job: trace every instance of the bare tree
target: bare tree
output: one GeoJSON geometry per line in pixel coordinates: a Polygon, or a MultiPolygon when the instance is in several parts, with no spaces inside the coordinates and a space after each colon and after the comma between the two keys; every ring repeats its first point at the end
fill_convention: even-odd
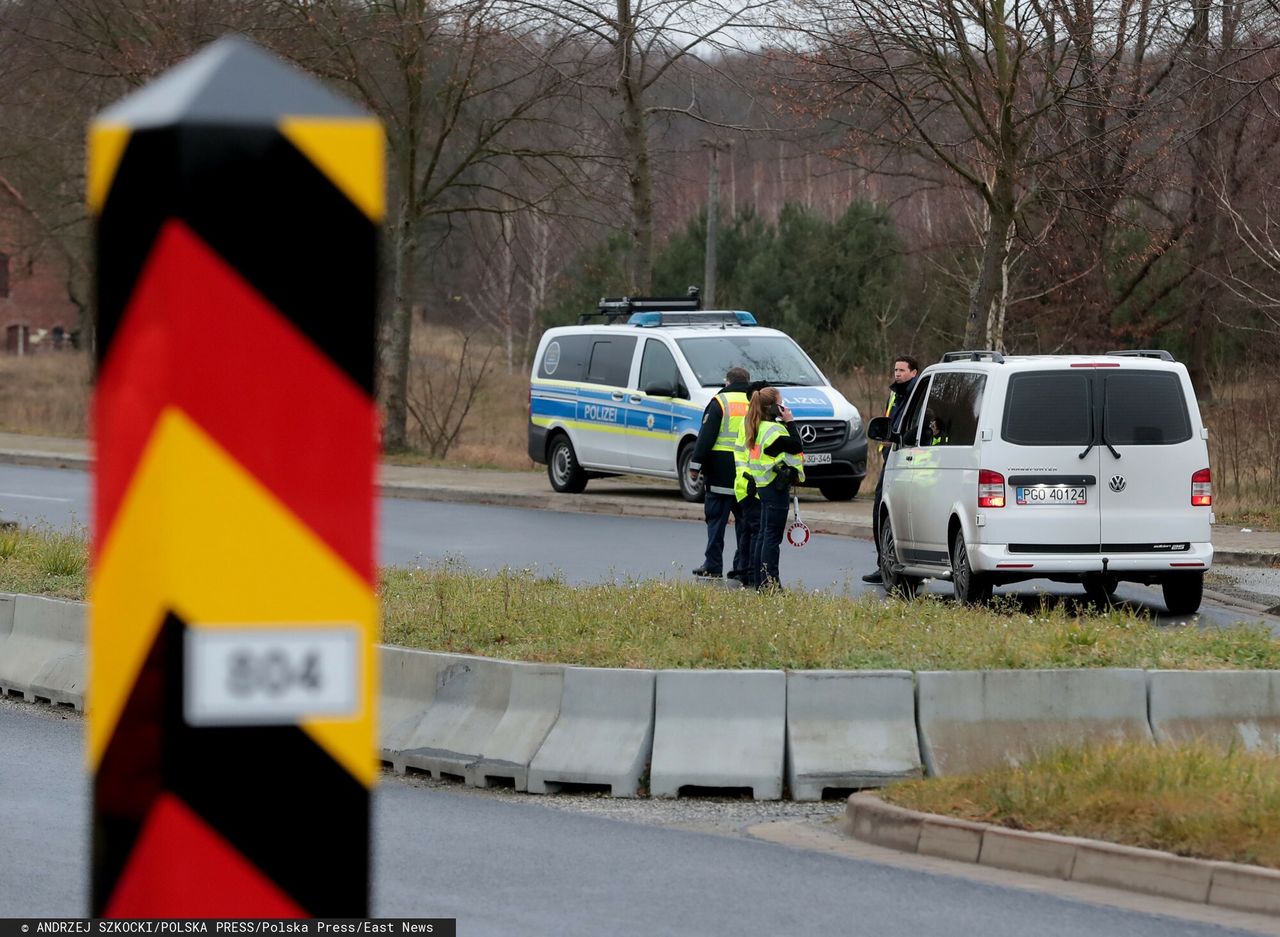
{"type": "Polygon", "coordinates": [[[645,293],[651,289],[654,245],[654,171],[651,135],[656,118],[674,116],[719,126],[726,122],[707,106],[695,77],[685,73],[688,84],[671,80],[680,67],[695,62],[717,74],[716,56],[728,49],[742,50],[745,36],[761,24],[760,12],[769,6],[769,0],[617,0],[612,8],[579,0],[536,0],[518,5],[520,9],[541,14],[591,49],[597,69],[582,78],[583,88],[607,92],[617,103],[616,119],[604,122],[618,125],[629,200],[630,293],[645,293]]]}

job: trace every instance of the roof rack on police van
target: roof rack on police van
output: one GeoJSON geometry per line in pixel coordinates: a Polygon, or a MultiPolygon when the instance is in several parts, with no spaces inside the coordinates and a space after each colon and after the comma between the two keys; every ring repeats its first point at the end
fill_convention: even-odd
{"type": "Polygon", "coordinates": [[[625,319],[637,312],[696,312],[701,310],[700,290],[695,286],[690,286],[685,297],[601,297],[595,312],[580,314],[578,324],[585,324],[598,317],[604,317],[606,324],[612,324],[621,319],[625,319]]]}
{"type": "Polygon", "coordinates": [[[943,363],[960,360],[966,360],[979,361],[985,358],[1002,365],[1005,361],[1003,354],[993,350],[964,350],[948,352],[943,355],[942,359],[943,363]]]}
{"type": "Polygon", "coordinates": [[[1119,356],[1140,357],[1157,359],[1172,362],[1176,360],[1172,354],[1166,350],[1154,349],[1138,349],[1134,350],[1115,350],[1106,352],[1106,356],[1119,356]]]}

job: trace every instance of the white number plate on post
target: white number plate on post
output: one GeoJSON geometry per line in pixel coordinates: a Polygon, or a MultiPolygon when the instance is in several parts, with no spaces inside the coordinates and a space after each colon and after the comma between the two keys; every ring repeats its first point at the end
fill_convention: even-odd
{"type": "Polygon", "coordinates": [[[336,718],[355,716],[359,709],[362,647],[360,631],[354,627],[303,629],[242,628],[192,629],[186,633],[184,670],[185,680],[184,717],[192,726],[269,725],[291,725],[313,717],[336,718]]]}
{"type": "Polygon", "coordinates": [[[805,464],[828,464],[832,462],[832,457],[831,453],[803,453],[803,460],[805,464]]]}

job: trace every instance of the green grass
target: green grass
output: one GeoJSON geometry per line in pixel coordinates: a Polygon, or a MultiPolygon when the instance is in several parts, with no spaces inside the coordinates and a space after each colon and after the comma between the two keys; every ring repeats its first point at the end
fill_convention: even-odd
{"type": "MultiPolygon", "coordinates": [[[[1099,614],[1066,602],[1050,607],[1006,600],[989,609],[962,608],[949,601],[925,598],[910,602],[886,601],[876,592],[858,598],[812,593],[761,594],[681,581],[661,580],[579,587],[524,571],[476,572],[451,561],[425,568],[385,568],[380,577],[384,642],[403,646],[521,660],[612,667],[654,668],[881,669],[930,670],[1112,667],[1187,669],[1280,669],[1280,645],[1263,625],[1228,628],[1157,627],[1150,618],[1115,609],[1099,614]]],[[[83,599],[88,552],[82,536],[46,530],[0,530],[0,591],[83,599]]]]}
{"type": "Polygon", "coordinates": [[[1187,856],[1280,867],[1280,757],[1273,753],[1250,753],[1239,749],[1223,750],[1205,743],[1170,745],[1132,743],[1048,752],[1019,767],[1004,767],[977,775],[907,782],[884,789],[883,798],[904,807],[1020,829],[1084,837],[1161,850],[1187,856]]]}
{"type": "Polygon", "coordinates": [[[84,535],[77,533],[64,533],[45,528],[26,529],[0,528],[0,591],[43,595],[83,600],[85,593],[85,582],[88,565],[88,552],[84,535]]]}
{"type": "Polygon", "coordinates": [[[1064,606],[1027,608],[1011,601],[991,609],[960,608],[948,600],[885,601],[876,594],[855,598],[796,592],[771,595],[668,580],[574,588],[524,572],[474,573],[455,563],[421,569],[386,569],[381,578],[384,641],[404,646],[522,660],[559,662],[592,666],[675,668],[898,669],[921,670],[1113,667],[1189,669],[1280,667],[1280,645],[1263,626],[1208,629],[1157,626],[1148,618],[1117,610],[1077,616],[1064,606]]]}

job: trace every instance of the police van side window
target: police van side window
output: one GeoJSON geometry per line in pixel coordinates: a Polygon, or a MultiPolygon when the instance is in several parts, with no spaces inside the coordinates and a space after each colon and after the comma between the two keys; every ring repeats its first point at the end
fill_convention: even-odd
{"type": "Polygon", "coordinates": [[[585,373],[587,357],[590,351],[590,335],[562,335],[549,342],[543,353],[539,368],[538,377],[547,379],[574,382],[582,381],[585,373]]]}
{"type": "Polygon", "coordinates": [[[1114,445],[1166,445],[1184,442],[1192,438],[1192,429],[1180,380],[1176,374],[1165,372],[1147,372],[1134,371],[1113,373],[1105,376],[1104,417],[1103,427],[1107,441],[1114,445]]]}
{"type": "Polygon", "coordinates": [[[585,381],[593,383],[626,388],[629,379],[636,337],[612,337],[590,336],[592,345],[585,381]]]}
{"type": "Polygon", "coordinates": [[[1013,444],[1032,446],[1086,446],[1093,442],[1092,395],[1090,376],[1080,371],[1017,372],[1009,378],[1001,438],[1013,444]]]}
{"type": "Polygon", "coordinates": [[[661,340],[650,338],[646,342],[642,358],[638,389],[647,393],[647,388],[657,386],[669,388],[674,395],[680,384],[676,363],[670,351],[661,340]]]}
{"type": "Polygon", "coordinates": [[[923,404],[928,394],[929,386],[929,378],[922,378],[918,383],[907,405],[907,409],[899,426],[901,434],[901,445],[905,447],[912,447],[917,445],[924,408],[923,404]]]}
{"type": "Polygon", "coordinates": [[[986,379],[983,374],[952,372],[934,375],[922,425],[921,446],[972,446],[976,440],[979,417],[986,379]]]}

